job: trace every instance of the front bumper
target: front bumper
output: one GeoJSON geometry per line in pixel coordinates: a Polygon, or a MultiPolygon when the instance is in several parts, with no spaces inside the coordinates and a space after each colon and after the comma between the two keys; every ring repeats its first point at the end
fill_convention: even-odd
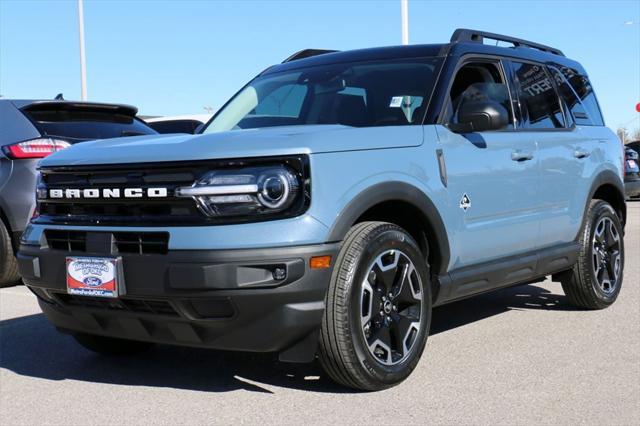
{"type": "Polygon", "coordinates": [[[166,254],[117,254],[122,258],[124,289],[119,299],[95,298],[67,295],[65,262],[66,256],[110,256],[104,253],[71,252],[23,244],[18,254],[19,267],[25,283],[38,297],[40,306],[48,319],[62,331],[88,333],[135,340],[229,350],[268,352],[281,352],[290,350],[296,354],[293,358],[310,358],[315,351],[316,337],[324,309],[324,300],[332,269],[310,269],[309,260],[312,256],[331,255],[334,261],[339,244],[325,244],[280,248],[236,250],[171,250],[166,254]],[[278,281],[273,278],[272,271],[283,266],[286,270],[286,277],[278,281]],[[301,353],[300,342],[306,342],[301,353]]]}

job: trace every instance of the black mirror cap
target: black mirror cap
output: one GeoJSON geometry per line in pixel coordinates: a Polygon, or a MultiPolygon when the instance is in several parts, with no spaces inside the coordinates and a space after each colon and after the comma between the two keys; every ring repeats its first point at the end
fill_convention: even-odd
{"type": "Polygon", "coordinates": [[[458,124],[453,124],[448,127],[453,131],[458,132],[478,132],[496,130],[500,130],[506,127],[509,123],[509,116],[508,112],[504,106],[497,102],[489,100],[464,102],[460,107],[458,114],[458,124]]]}

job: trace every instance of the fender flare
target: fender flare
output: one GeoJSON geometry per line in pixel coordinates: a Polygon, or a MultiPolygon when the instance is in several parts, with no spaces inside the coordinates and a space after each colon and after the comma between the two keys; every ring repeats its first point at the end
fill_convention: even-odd
{"type": "Polygon", "coordinates": [[[611,170],[604,170],[599,172],[593,180],[588,195],[583,212],[583,219],[589,207],[590,202],[593,198],[598,189],[605,185],[610,185],[615,188],[618,196],[622,201],[621,206],[613,206],[618,212],[623,225],[625,224],[627,215],[625,197],[624,184],[619,175],[611,170]]]}
{"type": "Polygon", "coordinates": [[[422,213],[423,217],[415,219],[422,221],[429,233],[427,236],[433,253],[437,259],[438,269],[431,272],[440,275],[445,274],[448,267],[450,256],[450,249],[446,229],[439,212],[433,203],[424,192],[412,185],[401,181],[390,181],[372,185],[352,199],[341,212],[331,228],[329,234],[329,241],[342,241],[357,219],[372,207],[382,202],[395,201],[401,201],[406,202],[414,206],[422,213]]]}

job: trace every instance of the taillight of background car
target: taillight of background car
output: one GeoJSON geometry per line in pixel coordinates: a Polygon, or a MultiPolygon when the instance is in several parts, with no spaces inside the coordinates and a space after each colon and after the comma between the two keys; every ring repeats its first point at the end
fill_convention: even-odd
{"type": "Polygon", "coordinates": [[[71,144],[62,140],[50,138],[39,138],[21,142],[3,147],[4,153],[11,159],[26,159],[43,158],[53,153],[70,146],[71,144]]]}

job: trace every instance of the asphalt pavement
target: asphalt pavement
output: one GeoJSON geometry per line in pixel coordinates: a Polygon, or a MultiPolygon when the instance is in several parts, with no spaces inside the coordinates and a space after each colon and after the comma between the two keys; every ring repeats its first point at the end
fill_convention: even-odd
{"type": "Polygon", "coordinates": [[[625,238],[626,260],[624,283],[617,303],[603,311],[581,311],[570,306],[559,284],[550,281],[508,289],[438,308],[434,312],[432,330],[424,355],[412,376],[400,386],[374,394],[357,392],[334,385],[316,364],[296,365],[278,363],[271,356],[228,353],[160,345],[148,353],[130,358],[103,358],[77,346],[71,337],[57,333],[40,312],[35,299],[24,286],[0,289],[0,425],[27,424],[103,425],[110,424],[416,424],[640,424],[640,203],[629,203],[629,221],[625,238]]]}

